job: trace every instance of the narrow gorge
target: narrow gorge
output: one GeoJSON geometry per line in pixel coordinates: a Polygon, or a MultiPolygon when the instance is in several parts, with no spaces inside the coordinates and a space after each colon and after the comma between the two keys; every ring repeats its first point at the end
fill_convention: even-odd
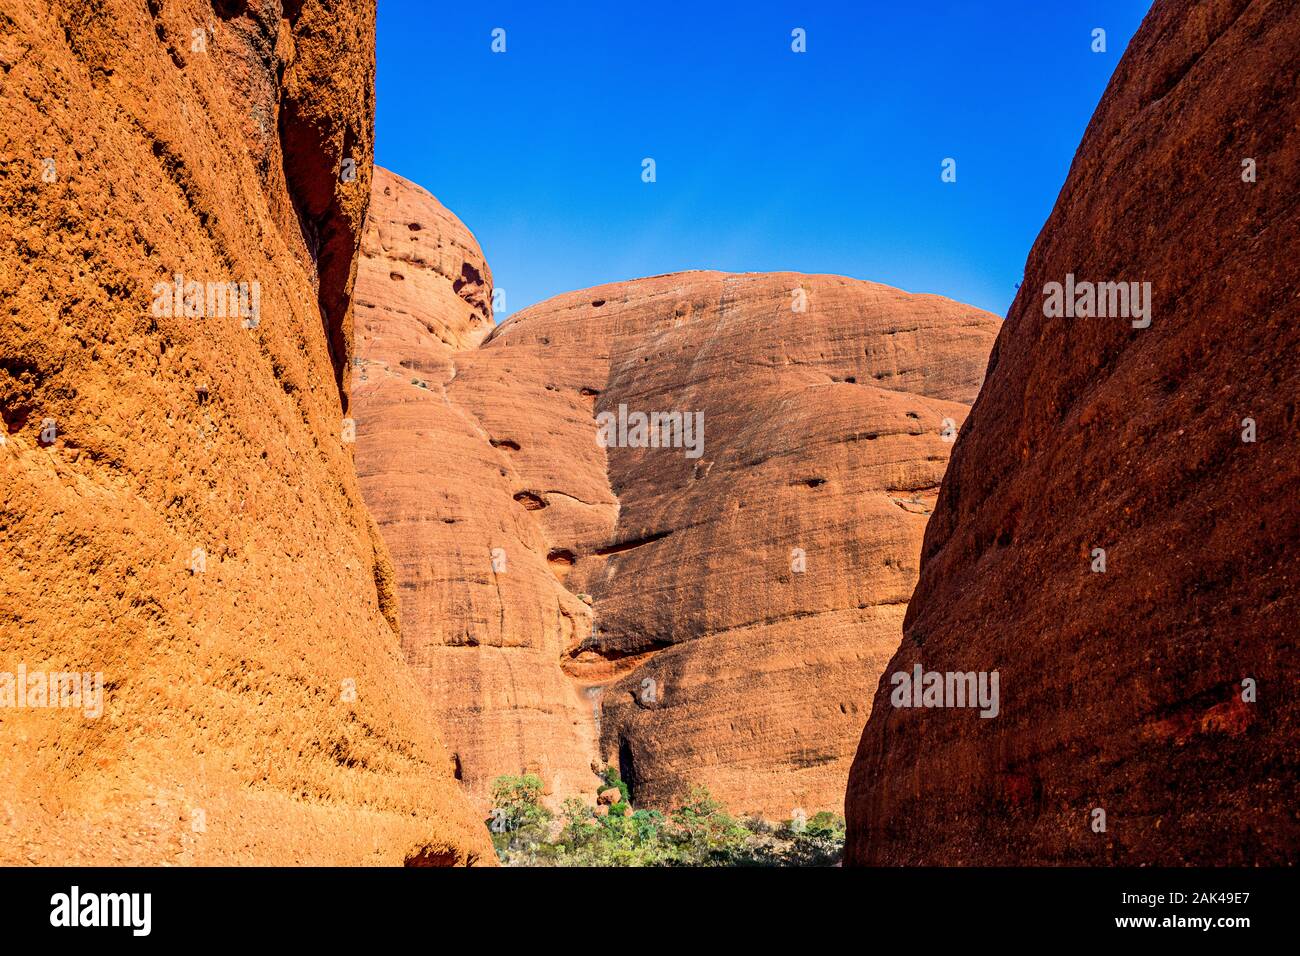
{"type": "MultiPolygon", "coordinates": [[[[1026,264],[1008,317],[872,281],[800,272],[677,271],[561,293],[504,316],[486,217],[465,224],[436,198],[447,180],[416,183],[376,164],[376,0],[0,0],[0,866],[493,866],[507,860],[489,827],[501,777],[538,780],[540,829],[604,832],[639,841],[645,823],[666,846],[684,803],[721,807],[732,834],[835,818],[831,853],[759,859],[757,866],[1294,866],[1299,846],[1297,395],[1300,394],[1300,7],[1286,0],[1156,0],[1111,77],[1026,264]]],[[[633,211],[621,242],[669,236],[695,174],[725,193],[724,161],[642,167],[620,154],[610,190],[633,211]]],[[[834,208],[829,228],[867,230],[942,206],[966,236],[998,229],[957,191],[956,160],[924,156],[926,185],[867,225],[834,208]]],[[[780,217],[813,197],[809,180],[720,219],[737,234],[767,222],[776,240],[740,263],[721,254],[685,265],[810,266],[780,217]]],[[[803,29],[782,26],[739,63],[794,90],[837,62],[796,59],[803,29]]],[[[505,62],[505,30],[474,35],[500,105],[544,72],[523,31],[505,62]]],[[[716,852],[617,859],[618,865],[724,865],[756,862],[716,852]]],[[[864,273],[915,288],[964,287],[943,279],[912,285],[852,246],[864,273]]],[[[438,127],[448,155],[489,149],[465,131],[438,127]]],[[[474,172],[473,188],[527,191],[528,178],[474,172]]],[[[571,256],[584,281],[624,274],[571,256]]],[[[962,188],[992,171],[963,156],[962,188]]],[[[949,250],[932,269],[958,271],[967,260],[949,250]]],[[[567,163],[602,143],[563,144],[567,163]]],[[[1041,161],[986,148],[998,163],[1041,161]]]]}

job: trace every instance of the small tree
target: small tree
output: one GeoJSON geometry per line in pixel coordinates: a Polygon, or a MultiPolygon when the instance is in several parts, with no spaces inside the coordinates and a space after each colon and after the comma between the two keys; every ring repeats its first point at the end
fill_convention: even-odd
{"type": "Polygon", "coordinates": [[[561,835],[562,841],[575,849],[581,849],[587,846],[600,835],[601,829],[591,808],[579,798],[571,797],[564,800],[562,806],[563,818],[565,822],[561,835]]]}
{"type": "Polygon", "coordinates": [[[780,865],[793,866],[831,866],[841,858],[845,839],[845,822],[843,818],[829,811],[821,811],[808,819],[802,828],[795,830],[788,825],[783,826],[782,835],[790,841],[780,860],[780,865]]]}
{"type": "Polygon", "coordinates": [[[487,821],[498,856],[503,862],[513,853],[535,853],[537,846],[547,841],[552,815],[540,802],[544,784],[537,775],[528,774],[520,776],[501,776],[494,781],[493,790],[494,807],[487,821]]]}
{"type": "Polygon", "coordinates": [[[743,847],[749,833],[733,819],[718,802],[713,800],[706,787],[696,784],[691,789],[686,803],[671,814],[672,837],[679,847],[681,855],[680,862],[695,865],[725,863],[743,847]]]}

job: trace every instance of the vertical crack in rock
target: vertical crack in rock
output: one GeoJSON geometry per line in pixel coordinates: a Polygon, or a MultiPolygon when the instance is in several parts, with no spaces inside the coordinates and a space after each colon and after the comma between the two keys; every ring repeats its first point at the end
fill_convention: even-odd
{"type": "Polygon", "coordinates": [[[343,0],[292,0],[283,6],[290,37],[290,55],[283,75],[278,121],[284,176],[305,244],[316,266],[318,302],[343,411],[350,406],[345,375],[352,348],[352,294],[361,230],[368,202],[371,168],[367,159],[372,149],[374,97],[373,81],[349,84],[329,83],[336,75],[340,58],[368,60],[373,78],[373,47],[364,34],[347,28],[339,7],[349,5],[343,0]]]}

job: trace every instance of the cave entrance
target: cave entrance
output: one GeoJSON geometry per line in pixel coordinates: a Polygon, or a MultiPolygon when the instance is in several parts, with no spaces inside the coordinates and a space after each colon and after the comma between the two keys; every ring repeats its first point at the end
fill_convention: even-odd
{"type": "Polygon", "coordinates": [[[620,738],[618,754],[619,773],[621,780],[627,785],[629,801],[635,806],[639,783],[632,748],[627,738],[620,738]]]}

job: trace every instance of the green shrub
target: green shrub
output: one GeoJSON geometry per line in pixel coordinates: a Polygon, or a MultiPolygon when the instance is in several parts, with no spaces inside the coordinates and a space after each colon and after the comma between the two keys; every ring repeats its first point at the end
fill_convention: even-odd
{"type": "Polygon", "coordinates": [[[615,787],[621,792],[621,802],[631,804],[630,791],[626,783],[621,780],[619,772],[617,768],[610,766],[603,771],[602,776],[605,783],[605,788],[615,787]]]}
{"type": "Polygon", "coordinates": [[[608,815],[598,817],[593,806],[574,796],[563,801],[558,826],[553,826],[552,814],[541,804],[542,781],[533,775],[499,777],[493,785],[494,811],[488,822],[499,859],[508,866],[829,866],[843,855],[844,820],[826,810],[799,824],[787,820],[775,825],[754,815],[740,822],[702,786],[692,787],[685,801],[667,816],[658,810],[637,809],[627,816],[623,815],[630,802],[616,770],[610,768],[604,773],[602,790],[617,786],[624,797],[610,808],[608,815]]]}
{"type": "Polygon", "coordinates": [[[551,826],[552,814],[540,802],[544,785],[540,778],[532,774],[519,776],[500,776],[493,782],[493,809],[486,822],[491,833],[494,846],[501,862],[509,862],[516,855],[535,856],[548,841],[551,826]]]}
{"type": "Polygon", "coordinates": [[[727,813],[721,804],[713,800],[706,787],[697,785],[692,787],[686,803],[671,814],[669,836],[678,848],[678,862],[690,865],[727,865],[739,854],[750,833],[727,813]]]}

